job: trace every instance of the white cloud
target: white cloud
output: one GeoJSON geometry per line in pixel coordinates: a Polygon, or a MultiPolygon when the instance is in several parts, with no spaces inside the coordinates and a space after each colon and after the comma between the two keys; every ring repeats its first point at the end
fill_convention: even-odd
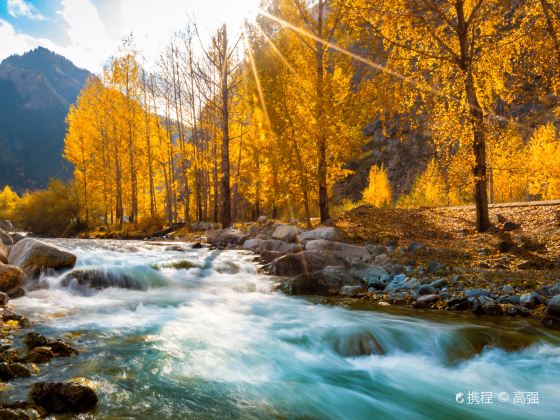
{"type": "Polygon", "coordinates": [[[30,19],[35,20],[44,20],[45,18],[33,5],[28,3],[24,0],[7,0],[7,9],[9,14],[13,17],[21,17],[30,19]]]}
{"type": "Polygon", "coordinates": [[[88,0],[61,0],[62,9],[57,13],[67,22],[68,26],[67,35],[69,39],[69,45],[65,46],[63,54],[79,66],[87,68],[93,71],[99,71],[105,61],[115,50],[120,41],[112,38],[108,33],[107,27],[99,15],[97,8],[88,0]]]}
{"type": "Polygon", "coordinates": [[[0,60],[12,54],[21,54],[39,46],[43,46],[50,49],[56,50],[56,47],[50,40],[46,39],[35,38],[31,36],[17,33],[12,25],[4,20],[0,19],[0,38],[3,42],[0,42],[0,60]]]}

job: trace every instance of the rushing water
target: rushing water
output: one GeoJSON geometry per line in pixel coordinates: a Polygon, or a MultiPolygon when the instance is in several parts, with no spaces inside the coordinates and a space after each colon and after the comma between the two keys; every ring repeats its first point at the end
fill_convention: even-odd
{"type": "Polygon", "coordinates": [[[88,378],[99,393],[100,403],[92,418],[182,419],[187,418],[427,418],[558,418],[560,411],[560,337],[525,320],[480,324],[474,317],[408,315],[343,308],[282,295],[272,291],[272,279],[258,272],[251,255],[233,251],[194,250],[187,244],[178,244],[182,249],[169,249],[171,245],[134,241],[99,241],[53,240],[54,244],[78,254],[78,266],[105,270],[116,285],[124,272],[132,275],[141,291],[112,287],[97,291],[72,284],[63,287],[61,277],[44,277],[50,288],[37,290],[13,302],[16,310],[29,316],[45,335],[69,339],[80,351],[79,357],[55,359],[36,377],[15,381],[7,391],[11,399],[24,399],[31,381],[88,378]],[[514,404],[515,392],[538,392],[539,404],[514,404]],[[468,392],[492,392],[493,403],[469,404],[468,392]],[[197,265],[193,269],[175,269],[173,263],[187,260],[197,265]]]}

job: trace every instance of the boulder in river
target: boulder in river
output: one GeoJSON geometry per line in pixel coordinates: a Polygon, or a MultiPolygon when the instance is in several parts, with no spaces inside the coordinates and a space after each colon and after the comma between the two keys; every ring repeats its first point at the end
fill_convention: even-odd
{"type": "Polygon", "coordinates": [[[4,306],[8,303],[9,299],[9,297],[6,293],[2,292],[0,292],[0,306],[4,306]]]}
{"type": "Polygon", "coordinates": [[[29,275],[35,275],[46,269],[52,269],[56,270],[68,268],[72,268],[75,265],[77,257],[71,253],[60,249],[56,247],[31,238],[26,238],[13,245],[8,257],[9,263],[20,268],[29,275]]]}
{"type": "Polygon", "coordinates": [[[38,382],[33,385],[30,394],[31,399],[38,405],[50,413],[80,413],[92,410],[98,404],[98,399],[94,390],[88,386],[73,382],[38,382]]]}
{"type": "Polygon", "coordinates": [[[4,244],[1,241],[0,244],[0,263],[7,264],[8,264],[8,251],[4,244]]]}
{"type": "Polygon", "coordinates": [[[349,263],[356,259],[361,260],[361,259],[370,258],[370,254],[366,248],[362,246],[354,245],[340,242],[336,242],[323,239],[310,240],[305,246],[305,250],[314,252],[335,254],[344,259],[349,263]]]}
{"type": "MultiPolygon", "coordinates": [[[[146,290],[151,287],[160,287],[166,285],[165,277],[152,268],[139,266],[125,269],[118,267],[99,268],[89,267],[77,268],[66,274],[62,279],[61,284],[66,287],[71,287],[84,286],[93,289],[99,290],[111,287],[139,290],[146,290]]],[[[191,267],[186,260],[183,266],[180,261],[176,262],[161,263],[164,267],[167,263],[167,266],[177,269],[191,267]]]]}
{"type": "Polygon", "coordinates": [[[24,273],[20,268],[12,266],[6,265],[0,263],[0,291],[7,292],[15,287],[22,286],[24,282],[24,273]]]}
{"type": "Polygon", "coordinates": [[[289,254],[275,260],[267,266],[273,275],[282,276],[295,276],[304,273],[312,273],[319,271],[328,266],[341,266],[346,264],[346,261],[337,255],[318,252],[306,251],[297,253],[289,254]]]}
{"type": "Polygon", "coordinates": [[[4,219],[0,219],[0,229],[7,231],[9,231],[13,230],[13,226],[11,222],[8,220],[4,219]]]}
{"type": "Polygon", "coordinates": [[[346,296],[350,296],[361,291],[366,291],[366,286],[362,280],[353,276],[341,266],[326,266],[323,270],[310,273],[304,273],[288,281],[285,290],[294,295],[302,295],[311,294],[327,296],[334,296],[340,294],[342,288],[347,287],[342,294],[346,296]]]}
{"type": "Polygon", "coordinates": [[[0,242],[1,242],[6,245],[11,245],[13,244],[13,240],[9,233],[8,233],[0,228],[0,242]]]}

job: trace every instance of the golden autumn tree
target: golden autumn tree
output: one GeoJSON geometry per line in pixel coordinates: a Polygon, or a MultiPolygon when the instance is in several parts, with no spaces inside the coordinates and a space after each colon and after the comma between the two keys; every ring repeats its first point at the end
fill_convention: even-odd
{"type": "Polygon", "coordinates": [[[391,202],[392,194],[387,172],[383,166],[373,165],[371,168],[369,173],[368,186],[363,193],[363,200],[368,203],[376,207],[388,206],[391,202]]]}
{"type": "Polygon", "coordinates": [[[472,151],[472,172],[474,176],[474,199],[477,211],[477,227],[479,231],[486,231],[490,224],[488,213],[486,141],[488,118],[493,116],[493,104],[497,98],[508,99],[509,91],[506,85],[506,75],[514,57],[521,47],[520,22],[523,17],[523,9],[515,1],[487,0],[454,0],[447,2],[432,0],[368,0],[356,2],[354,10],[359,17],[370,25],[372,32],[383,40],[388,51],[388,63],[394,75],[400,75],[400,81],[410,87],[407,97],[402,99],[405,104],[414,104],[419,100],[433,119],[435,137],[448,138],[450,132],[472,151]],[[452,131],[438,131],[439,127],[457,127],[452,131]]]}

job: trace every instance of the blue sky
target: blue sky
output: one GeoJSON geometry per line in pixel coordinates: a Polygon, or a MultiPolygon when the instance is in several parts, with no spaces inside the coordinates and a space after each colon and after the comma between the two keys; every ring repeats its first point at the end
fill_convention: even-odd
{"type": "Polygon", "coordinates": [[[184,26],[189,16],[194,16],[202,32],[209,33],[225,21],[233,29],[238,28],[246,17],[251,18],[257,9],[258,0],[0,0],[0,61],[12,54],[21,54],[38,46],[44,46],[71,59],[75,64],[94,72],[99,72],[108,58],[117,52],[123,38],[132,31],[137,45],[148,61],[154,60],[170,39],[173,33],[184,26]]]}

